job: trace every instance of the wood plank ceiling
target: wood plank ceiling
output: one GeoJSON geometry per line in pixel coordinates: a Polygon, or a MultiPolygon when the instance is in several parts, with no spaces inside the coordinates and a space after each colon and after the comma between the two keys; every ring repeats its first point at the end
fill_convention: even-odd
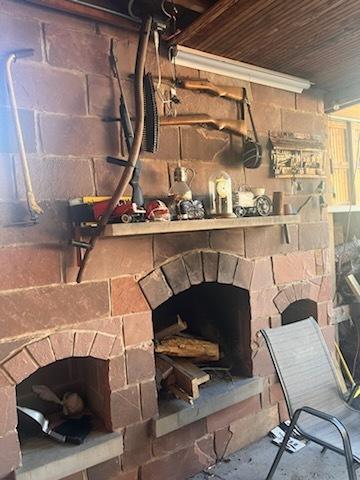
{"type": "MultiPolygon", "coordinates": [[[[328,111],[336,110],[337,106],[347,106],[360,102],[360,0],[166,0],[174,3],[178,9],[177,27],[182,31],[174,38],[176,43],[214,54],[308,79],[327,92],[325,102],[328,111]]],[[[26,0],[31,2],[120,27],[138,29],[138,24],[128,21],[128,8],[129,0],[46,0],[26,0]]],[[[141,6],[142,2],[159,7],[161,0],[135,0],[135,5],[141,6]]]]}
{"type": "Polygon", "coordinates": [[[340,89],[360,81],[360,0],[219,0],[187,27],[177,38],[178,43],[196,49],[308,79],[327,90],[340,89]]]}

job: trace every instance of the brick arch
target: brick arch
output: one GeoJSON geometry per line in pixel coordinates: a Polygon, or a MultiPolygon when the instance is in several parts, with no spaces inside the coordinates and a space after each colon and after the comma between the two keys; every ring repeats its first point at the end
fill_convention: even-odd
{"type": "Polygon", "coordinates": [[[117,336],[89,330],[64,330],[66,331],[57,332],[33,341],[12,352],[0,365],[0,379],[4,378],[4,382],[9,386],[13,386],[20,383],[40,368],[44,367],[58,360],[74,357],[91,357],[103,360],[107,360],[119,354],[116,351],[117,336]]]}
{"type": "Polygon", "coordinates": [[[279,313],[282,314],[291,303],[301,300],[311,300],[317,304],[319,296],[320,290],[320,286],[317,284],[309,281],[305,281],[285,286],[282,288],[274,299],[274,303],[276,306],[279,313]]]}
{"type": "MultiPolygon", "coordinates": [[[[257,260],[250,260],[245,258],[228,252],[208,250],[197,250],[184,253],[179,256],[173,257],[157,267],[145,276],[139,280],[139,284],[146,299],[150,306],[153,310],[173,296],[186,290],[192,286],[207,282],[216,282],[222,284],[233,285],[247,290],[251,289],[257,262],[257,260]]],[[[271,262],[269,264],[271,268],[271,262]]]]}

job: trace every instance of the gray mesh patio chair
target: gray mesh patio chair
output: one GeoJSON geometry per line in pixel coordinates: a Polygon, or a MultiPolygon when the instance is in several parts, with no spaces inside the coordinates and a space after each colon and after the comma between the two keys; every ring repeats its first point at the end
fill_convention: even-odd
{"type": "Polygon", "coordinates": [[[270,353],[283,390],[291,420],[290,426],[268,474],[266,480],[272,479],[286,446],[288,440],[295,427],[307,439],[316,443],[345,457],[349,480],[356,480],[356,469],[360,463],[360,412],[351,408],[344,398],[338,383],[336,372],[329,352],[317,323],[312,317],[308,319],[277,328],[261,330],[270,353]]]}

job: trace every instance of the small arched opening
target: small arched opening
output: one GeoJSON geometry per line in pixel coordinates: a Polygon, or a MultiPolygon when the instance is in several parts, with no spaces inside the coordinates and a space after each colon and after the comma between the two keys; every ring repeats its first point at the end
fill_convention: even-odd
{"type": "Polygon", "coordinates": [[[308,299],[302,299],[296,301],[292,303],[282,312],[281,317],[282,325],[287,325],[299,321],[303,320],[309,317],[313,317],[316,321],[318,319],[317,308],[317,304],[315,301],[308,299]]]}
{"type": "Polygon", "coordinates": [[[16,406],[42,413],[41,414],[54,434],[45,431],[33,415],[29,415],[29,410],[25,412],[17,409],[18,422],[17,429],[23,466],[16,473],[27,477],[57,480],[98,463],[98,454],[105,461],[122,452],[121,434],[112,433],[110,399],[109,370],[109,361],[88,356],[89,357],[71,357],[56,361],[40,368],[16,386],[16,406]],[[56,401],[56,397],[63,401],[67,392],[76,393],[83,401],[83,408],[76,412],[77,403],[71,400],[66,409],[56,401]],[[33,391],[36,385],[46,386],[54,395],[54,400],[41,398],[33,391]]]}
{"type": "MultiPolygon", "coordinates": [[[[109,403],[110,391],[108,369],[108,361],[101,360],[91,357],[70,357],[50,364],[39,369],[16,386],[16,394],[17,406],[30,408],[42,413],[58,431],[68,431],[78,428],[80,442],[82,435],[86,436],[86,430],[111,430],[111,423],[109,403]],[[74,393],[79,396],[78,401],[69,400],[69,410],[66,414],[66,403],[62,405],[56,402],[56,397],[62,401],[67,393],[74,393]],[[49,399],[41,398],[35,391],[38,385],[44,386],[54,394],[54,399],[49,395],[49,399]],[[83,400],[84,409],[80,407],[83,400]]],[[[33,438],[39,436],[42,427],[18,410],[18,432],[21,446],[25,445],[33,438]]]]}

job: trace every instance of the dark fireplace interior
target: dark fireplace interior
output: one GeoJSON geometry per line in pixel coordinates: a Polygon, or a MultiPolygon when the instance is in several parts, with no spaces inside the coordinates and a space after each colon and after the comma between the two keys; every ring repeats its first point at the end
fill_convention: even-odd
{"type": "Polygon", "coordinates": [[[282,325],[287,325],[298,321],[303,320],[309,317],[313,317],[316,321],[318,320],[317,315],[317,303],[309,299],[303,299],[294,302],[289,305],[283,312],[281,316],[282,321],[282,325]]]}
{"type": "Polygon", "coordinates": [[[154,328],[156,332],[176,322],[177,315],[187,322],[188,327],[184,334],[189,334],[195,337],[219,343],[220,347],[220,361],[213,366],[228,368],[232,375],[247,377],[252,377],[252,369],[250,339],[250,314],[249,295],[248,291],[234,286],[215,283],[202,283],[174,296],[154,310],[153,315],[154,328]]]}
{"type": "MultiPolygon", "coordinates": [[[[38,370],[18,385],[16,389],[17,405],[37,410],[44,414],[52,423],[57,424],[70,417],[77,419],[88,416],[92,430],[111,431],[109,398],[110,394],[108,367],[108,362],[90,357],[79,358],[75,357],[57,361],[38,370]],[[76,392],[84,402],[84,410],[80,413],[68,417],[63,415],[63,406],[51,401],[41,399],[33,390],[34,385],[45,385],[61,399],[66,392],[76,392]]],[[[41,434],[41,429],[35,422],[21,412],[18,412],[18,431],[21,444],[25,444],[30,438],[37,437],[41,434]]]]}

